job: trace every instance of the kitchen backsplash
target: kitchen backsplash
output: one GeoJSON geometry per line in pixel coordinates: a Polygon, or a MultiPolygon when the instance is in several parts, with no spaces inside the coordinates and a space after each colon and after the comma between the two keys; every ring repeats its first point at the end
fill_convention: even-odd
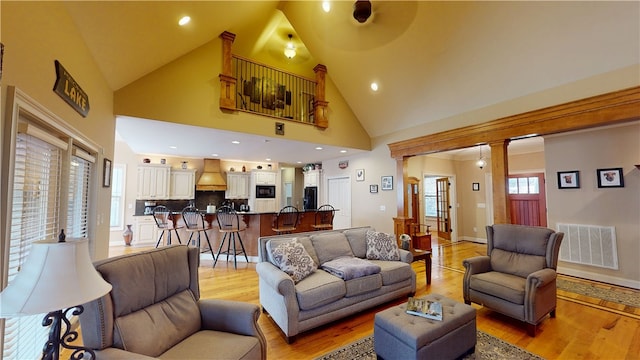
{"type": "MultiPolygon", "coordinates": [[[[145,214],[145,210],[148,206],[150,212],[155,206],[165,205],[169,210],[178,212],[192,203],[200,210],[206,210],[207,205],[214,205],[218,207],[222,206],[225,201],[225,191],[196,191],[195,198],[194,200],[136,200],[135,211],[135,216],[150,215],[150,213],[145,214]],[[155,205],[149,206],[144,204],[155,203],[155,205]]],[[[227,200],[233,203],[236,210],[240,209],[240,205],[247,205],[249,200],[243,199],[235,199],[233,200],[227,200]]]]}
{"type": "Polygon", "coordinates": [[[147,208],[146,203],[155,203],[155,206],[149,206],[150,209],[152,209],[156,206],[160,206],[161,205],[166,206],[169,210],[174,211],[182,211],[182,209],[188,206],[191,200],[136,200],[135,214],[136,216],[145,215],[150,215],[150,213],[145,214],[145,208],[147,208]]]}

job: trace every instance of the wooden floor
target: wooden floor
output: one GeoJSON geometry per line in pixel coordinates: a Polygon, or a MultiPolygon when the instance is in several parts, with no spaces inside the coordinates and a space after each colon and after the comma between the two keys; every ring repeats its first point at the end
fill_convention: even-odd
{"type": "MultiPolygon", "coordinates": [[[[579,295],[559,292],[556,319],[546,318],[539,327],[536,338],[529,337],[523,324],[474,304],[477,311],[477,328],[547,359],[640,359],[640,310],[579,295]]],[[[311,359],[373,333],[373,322],[375,313],[406,300],[401,299],[299,335],[297,341],[290,345],[285,342],[277,326],[264,313],[258,320],[268,342],[268,359],[311,359]]],[[[424,261],[416,262],[412,265],[417,274],[417,296],[435,292],[462,302],[463,258],[486,254],[486,245],[462,241],[454,244],[443,241],[440,245],[434,238],[432,284],[426,285],[424,261]]],[[[201,296],[243,301],[259,305],[258,280],[254,264],[239,263],[236,271],[231,263],[220,262],[213,270],[210,255],[205,255],[200,270],[201,296]]],[[[142,250],[142,248],[112,247],[110,256],[142,250]]],[[[626,289],[639,296],[640,291],[626,289]]],[[[606,284],[599,284],[605,287],[614,287],[606,284]]]]}

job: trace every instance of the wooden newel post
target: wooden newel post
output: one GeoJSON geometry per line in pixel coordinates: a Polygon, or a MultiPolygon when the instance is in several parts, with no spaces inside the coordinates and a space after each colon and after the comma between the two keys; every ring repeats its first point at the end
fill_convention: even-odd
{"type": "Polygon", "coordinates": [[[236,79],[233,75],[232,62],[232,45],[235,39],[235,34],[225,31],[219,36],[222,40],[223,51],[222,52],[223,59],[222,60],[222,72],[219,76],[221,84],[220,99],[220,108],[231,110],[236,110],[236,79]]]}
{"type": "Polygon", "coordinates": [[[327,69],[325,65],[319,64],[313,69],[316,75],[316,86],[314,106],[314,112],[315,126],[321,128],[326,129],[328,126],[328,122],[327,109],[328,103],[325,97],[325,80],[327,69]]]}

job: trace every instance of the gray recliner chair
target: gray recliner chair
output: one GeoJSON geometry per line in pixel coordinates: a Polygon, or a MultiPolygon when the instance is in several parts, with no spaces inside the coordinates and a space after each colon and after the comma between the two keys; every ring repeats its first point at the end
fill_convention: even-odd
{"type": "Polygon", "coordinates": [[[84,305],[84,311],[80,316],[83,345],[95,350],[98,359],[263,359],[267,356],[266,340],[257,323],[260,313],[260,306],[242,302],[214,299],[200,299],[198,278],[199,248],[175,245],[143,252],[106,259],[94,264],[97,270],[113,287],[110,293],[84,305]]]}
{"type": "Polygon", "coordinates": [[[560,245],[564,234],[547,228],[506,224],[497,224],[486,227],[487,235],[487,256],[479,256],[463,260],[465,274],[463,282],[463,296],[466,304],[477,303],[508,316],[515,318],[527,324],[527,331],[530,336],[535,336],[537,326],[547,314],[555,318],[556,302],[556,270],[560,245]]]}

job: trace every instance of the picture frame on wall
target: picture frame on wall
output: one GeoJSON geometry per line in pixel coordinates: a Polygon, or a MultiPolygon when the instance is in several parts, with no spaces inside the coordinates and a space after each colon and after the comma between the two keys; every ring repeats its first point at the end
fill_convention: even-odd
{"type": "Polygon", "coordinates": [[[112,163],[109,159],[105,158],[104,160],[103,169],[103,187],[110,187],[111,183],[112,163]]]}
{"type": "Polygon", "coordinates": [[[364,181],[365,179],[365,173],[364,169],[356,169],[356,181],[364,181]]]}
{"type": "Polygon", "coordinates": [[[381,189],[384,190],[393,190],[393,176],[382,176],[381,179],[381,189]]]}
{"type": "Polygon", "coordinates": [[[598,188],[623,187],[624,187],[623,170],[622,168],[608,168],[604,169],[596,169],[597,177],[598,188]]]}
{"type": "Polygon", "coordinates": [[[374,184],[370,185],[370,193],[378,193],[378,186],[377,184],[374,184]]]}
{"type": "Polygon", "coordinates": [[[559,189],[563,189],[580,188],[580,184],[579,171],[577,170],[570,171],[563,171],[557,172],[557,181],[559,189]]]}
{"type": "Polygon", "coordinates": [[[473,183],[472,184],[472,191],[480,191],[480,183],[475,182],[473,183]]]}

